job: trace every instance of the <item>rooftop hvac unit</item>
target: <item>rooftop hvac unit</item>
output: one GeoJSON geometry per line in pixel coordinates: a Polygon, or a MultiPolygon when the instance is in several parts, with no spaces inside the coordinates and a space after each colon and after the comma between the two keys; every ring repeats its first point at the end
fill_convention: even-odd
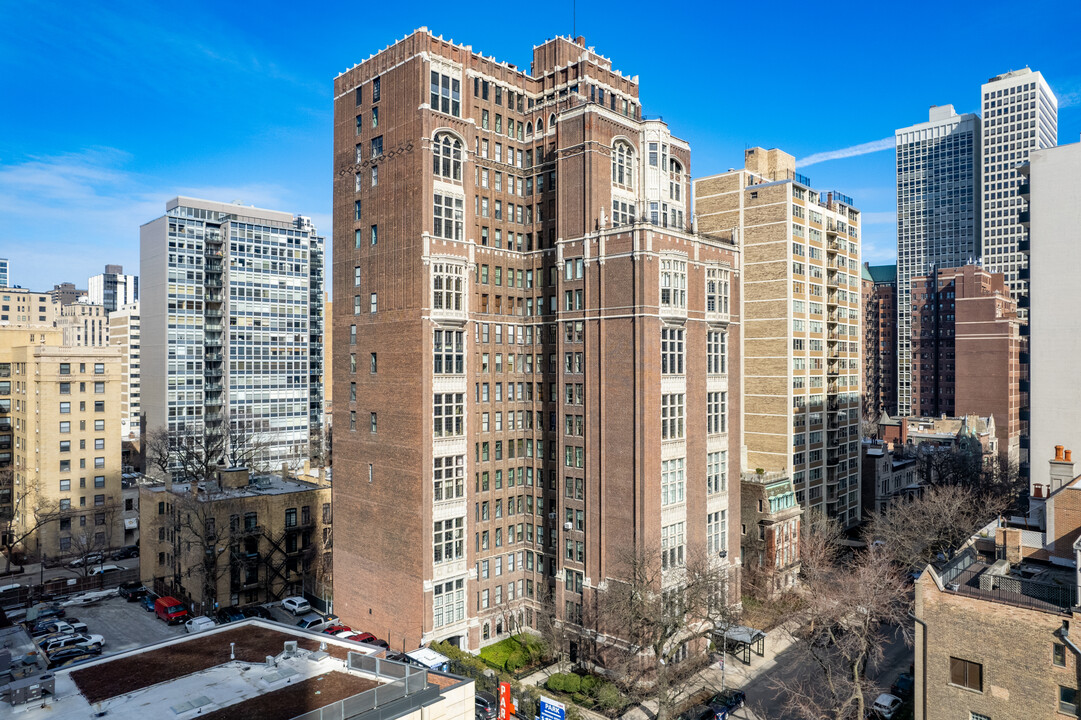
{"type": "Polygon", "coordinates": [[[296,641],[284,641],[284,653],[287,655],[295,655],[297,652],[298,645],[296,641]]]}

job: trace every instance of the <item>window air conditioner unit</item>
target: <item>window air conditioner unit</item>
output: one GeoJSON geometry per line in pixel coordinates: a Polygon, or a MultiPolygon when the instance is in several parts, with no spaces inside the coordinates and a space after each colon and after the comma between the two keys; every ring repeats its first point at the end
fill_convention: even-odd
{"type": "Polygon", "coordinates": [[[567,522],[564,524],[564,528],[567,532],[571,530],[573,526],[572,522],[567,522]]]}

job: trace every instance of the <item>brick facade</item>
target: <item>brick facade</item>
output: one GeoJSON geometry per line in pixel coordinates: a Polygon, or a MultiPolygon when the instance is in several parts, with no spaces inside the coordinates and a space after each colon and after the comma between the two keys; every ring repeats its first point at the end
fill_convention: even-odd
{"type": "Polygon", "coordinates": [[[334,284],[335,505],[339,520],[335,551],[336,609],[344,621],[409,647],[443,638],[472,649],[549,615],[574,626],[589,616],[598,586],[619,574],[620,561],[633,550],[659,556],[662,526],[678,530],[679,559],[706,551],[708,520],[724,511],[728,547],[735,546],[738,482],[706,497],[709,454],[724,452],[727,477],[738,477],[739,387],[727,380],[739,373],[739,255],[731,241],[690,235],[690,149],[660,122],[641,119],[637,79],[622,75],[580,39],[558,38],[536,48],[530,74],[419,30],[335,79],[334,284]],[[662,396],[683,396],[680,435],[662,442],[662,396]],[[662,330],[678,333],[682,365],[677,373],[661,368],[662,330]],[[662,507],[661,474],[682,460],[680,499],[662,507]],[[707,433],[707,403],[726,393],[726,423],[707,433]],[[706,372],[708,344],[724,336],[728,366],[706,372]],[[724,298],[707,310],[707,282],[723,281],[724,298]]]}

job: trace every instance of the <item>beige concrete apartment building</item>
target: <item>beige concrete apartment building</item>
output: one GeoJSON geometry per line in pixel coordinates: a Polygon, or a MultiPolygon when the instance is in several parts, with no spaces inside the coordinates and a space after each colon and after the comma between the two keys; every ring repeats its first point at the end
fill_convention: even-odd
{"type": "Polygon", "coordinates": [[[54,300],[49,292],[36,292],[20,288],[1,288],[0,293],[0,327],[22,327],[53,326],[60,313],[60,304],[54,300]]]}
{"type": "Polygon", "coordinates": [[[121,439],[126,440],[136,440],[140,439],[141,419],[141,326],[139,301],[125,305],[110,313],[108,318],[109,328],[108,338],[110,345],[120,348],[122,381],[121,388],[121,439]]]}
{"type": "Polygon", "coordinates": [[[61,330],[49,328],[0,328],[0,446],[11,446],[12,484],[6,502],[13,517],[12,533],[30,557],[67,555],[116,546],[123,538],[121,508],[120,377],[120,354],[115,348],[63,347],[61,330]],[[50,518],[34,530],[43,514],[50,518]]]}
{"type": "Polygon", "coordinates": [[[108,334],[109,323],[107,309],[101,305],[96,305],[81,300],[74,303],[62,306],[55,325],[63,330],[63,344],[69,346],[105,346],[109,345],[108,334]]]}
{"type": "Polygon", "coordinates": [[[860,521],[860,462],[861,304],[859,234],[860,214],[850,199],[836,192],[821,193],[811,188],[809,180],[795,172],[794,157],[779,150],[747,149],[744,169],[695,180],[697,229],[704,234],[732,233],[743,251],[743,353],[744,435],[746,468],[791,473],[799,505],[839,519],[845,527],[860,521]]]}

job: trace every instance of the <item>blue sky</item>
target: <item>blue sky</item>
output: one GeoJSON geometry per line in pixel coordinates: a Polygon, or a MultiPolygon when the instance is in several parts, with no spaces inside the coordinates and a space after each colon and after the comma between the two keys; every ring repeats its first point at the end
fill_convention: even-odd
{"type": "MultiPolygon", "coordinates": [[[[0,255],[12,261],[12,283],[43,289],[68,279],[81,285],[110,262],[138,272],[138,225],[162,214],[166,199],[183,193],[311,215],[323,233],[330,233],[332,81],[337,74],[420,26],[523,68],[530,66],[532,45],[573,30],[572,1],[533,5],[405,3],[186,2],[0,2],[0,94],[7,110],[0,114],[0,255]]],[[[624,72],[639,75],[644,111],[659,116],[692,145],[692,172],[696,177],[741,166],[745,146],[781,147],[805,162],[799,168],[818,188],[844,191],[864,212],[865,260],[890,263],[894,255],[894,159],[889,149],[894,128],[926,120],[928,105],[953,103],[960,113],[978,110],[979,87],[989,76],[1026,66],[1042,71],[1060,100],[1059,141],[1075,143],[1081,132],[1081,44],[1077,40],[1081,4],[1073,0],[1026,5],[1017,2],[947,3],[672,3],[659,17],[656,4],[578,2],[576,31],[624,72]]]]}

